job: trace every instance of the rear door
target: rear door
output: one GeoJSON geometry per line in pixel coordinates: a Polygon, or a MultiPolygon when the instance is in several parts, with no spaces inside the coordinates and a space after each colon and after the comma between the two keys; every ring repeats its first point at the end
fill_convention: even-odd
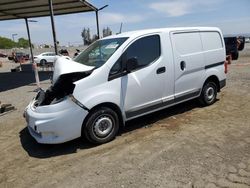
{"type": "Polygon", "coordinates": [[[205,69],[202,45],[201,39],[199,31],[194,31],[190,32],[171,32],[171,38],[173,49],[174,63],[175,71],[175,98],[176,102],[182,101],[199,95],[201,89],[205,74],[205,69]]]}
{"type": "MultiPolygon", "coordinates": [[[[226,54],[225,51],[223,41],[223,39],[218,31],[205,31],[207,32],[202,32],[200,33],[201,35],[204,53],[204,57],[205,67],[208,65],[213,65],[217,64],[222,65],[221,67],[224,71],[224,62],[226,58],[225,55],[226,54]]],[[[215,67],[217,67],[216,65],[215,67]]]]}

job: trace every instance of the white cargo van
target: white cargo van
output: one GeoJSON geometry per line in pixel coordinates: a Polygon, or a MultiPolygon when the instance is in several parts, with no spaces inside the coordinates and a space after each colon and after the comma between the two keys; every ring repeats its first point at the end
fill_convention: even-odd
{"type": "Polygon", "coordinates": [[[27,107],[24,113],[30,134],[40,143],[62,143],[79,137],[83,135],[90,141],[99,144],[107,142],[115,138],[119,128],[127,121],[152,112],[166,108],[191,99],[198,98],[203,105],[212,105],[216,100],[217,94],[226,83],[226,79],[224,63],[225,59],[225,47],[221,31],[217,28],[207,27],[196,27],[194,28],[169,28],[135,31],[107,37],[95,42],[73,60],[68,60],[62,57],[56,61],[52,86],[45,91],[40,91],[27,107]]]}

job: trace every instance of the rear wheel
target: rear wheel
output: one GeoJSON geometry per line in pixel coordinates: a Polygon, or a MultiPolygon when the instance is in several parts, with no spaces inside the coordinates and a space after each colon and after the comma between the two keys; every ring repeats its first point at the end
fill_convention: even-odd
{"type": "Polygon", "coordinates": [[[118,116],[115,111],[107,107],[101,107],[97,109],[95,109],[92,113],[91,111],[89,115],[84,128],[84,132],[85,136],[90,142],[98,144],[102,144],[110,141],[114,139],[118,131],[119,127],[119,121],[118,116]]]}
{"type": "Polygon", "coordinates": [[[210,81],[209,81],[205,83],[202,90],[201,94],[199,98],[200,103],[204,106],[208,106],[212,104],[216,101],[217,93],[217,86],[214,82],[210,81]]]}

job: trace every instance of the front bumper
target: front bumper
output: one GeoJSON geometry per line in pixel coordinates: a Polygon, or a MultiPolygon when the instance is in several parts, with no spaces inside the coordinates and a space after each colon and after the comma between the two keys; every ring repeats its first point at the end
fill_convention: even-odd
{"type": "Polygon", "coordinates": [[[34,59],[34,63],[39,64],[40,64],[40,59],[36,58],[34,59]]]}
{"type": "Polygon", "coordinates": [[[76,104],[68,97],[64,100],[56,104],[35,107],[35,100],[31,101],[29,105],[25,109],[24,115],[26,119],[28,129],[32,137],[34,137],[38,143],[53,144],[62,143],[80,137],[81,135],[82,124],[85,117],[87,116],[88,112],[80,107],[76,104]]]}

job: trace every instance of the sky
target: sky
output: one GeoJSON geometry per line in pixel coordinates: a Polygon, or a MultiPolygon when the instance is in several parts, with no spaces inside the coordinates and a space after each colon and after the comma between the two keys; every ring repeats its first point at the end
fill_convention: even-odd
{"type": "MultiPolygon", "coordinates": [[[[224,34],[237,34],[250,33],[250,0],[153,0],[87,0],[98,8],[107,5],[109,6],[99,12],[100,34],[104,27],[110,27],[114,34],[118,32],[121,24],[123,24],[122,31],[123,32],[134,30],[153,28],[195,26],[215,26],[220,28],[224,34]]],[[[55,16],[55,22],[57,37],[57,39],[61,45],[77,45],[82,44],[81,32],[84,27],[89,28],[92,34],[96,34],[96,21],[94,12],[90,12],[88,13],[83,13],[59,16],[55,16]]],[[[41,18],[33,18],[39,22],[29,23],[32,43],[39,44],[52,44],[53,42],[50,21],[50,17],[45,17],[41,18]]],[[[24,20],[10,20],[8,21],[0,21],[0,36],[12,38],[12,34],[16,34],[15,39],[22,37],[27,38],[26,26],[24,20]]]]}

